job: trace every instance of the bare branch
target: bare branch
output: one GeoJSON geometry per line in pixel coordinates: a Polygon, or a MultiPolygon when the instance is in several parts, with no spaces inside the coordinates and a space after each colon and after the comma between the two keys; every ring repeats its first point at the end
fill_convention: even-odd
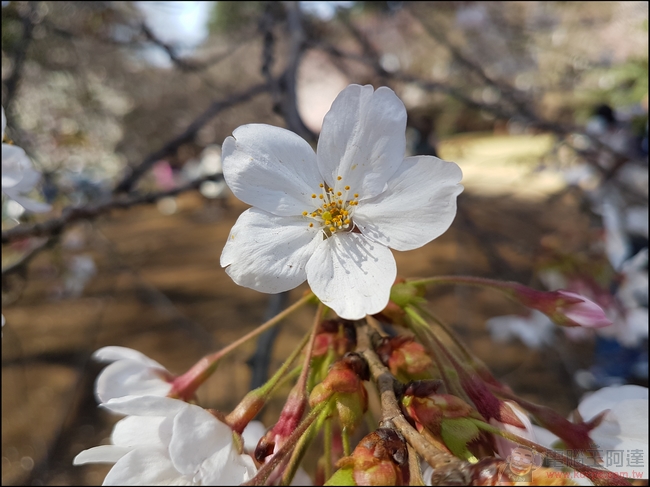
{"type": "Polygon", "coordinates": [[[367,361],[373,378],[379,390],[382,410],[382,423],[392,424],[403,435],[406,440],[426,462],[435,468],[446,468],[457,469],[459,474],[465,481],[457,485],[465,485],[468,481],[464,476],[464,469],[467,463],[437,448],[422,437],[410,424],[403,415],[397,400],[394,389],[395,379],[388,369],[383,365],[370,345],[371,341],[369,336],[372,332],[367,325],[358,329],[358,350],[367,361]]]}
{"type": "Polygon", "coordinates": [[[170,190],[140,195],[129,195],[123,198],[117,197],[108,202],[89,207],[68,206],[64,209],[61,216],[43,222],[30,225],[21,225],[2,232],[2,244],[4,244],[29,237],[58,235],[70,224],[81,219],[93,219],[114,209],[125,209],[135,206],[153,203],[165,197],[177,195],[197,188],[206,181],[219,181],[224,178],[220,173],[195,180],[183,186],[170,190]]]}
{"type": "Polygon", "coordinates": [[[150,154],[124,178],[114,189],[114,193],[120,193],[130,191],[137,181],[160,159],[174,152],[183,144],[193,140],[199,130],[213,118],[226,109],[243,102],[247,101],[257,95],[269,90],[269,83],[263,83],[254,86],[245,91],[230,96],[222,100],[215,102],[192,122],[183,133],[168,142],[160,149],[150,154]]]}
{"type": "Polygon", "coordinates": [[[11,119],[13,112],[13,101],[15,97],[22,73],[23,68],[26,57],[27,50],[33,38],[34,23],[33,18],[36,14],[37,2],[28,2],[28,10],[20,15],[20,19],[23,25],[23,30],[22,37],[16,49],[13,61],[14,67],[10,77],[5,81],[6,92],[6,96],[3,104],[7,114],[11,119]]]}

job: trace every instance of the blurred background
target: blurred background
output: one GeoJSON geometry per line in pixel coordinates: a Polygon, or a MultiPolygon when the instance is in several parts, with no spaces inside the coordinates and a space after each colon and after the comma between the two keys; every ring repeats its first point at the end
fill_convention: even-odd
{"type": "MultiPolygon", "coordinates": [[[[52,212],[33,214],[2,194],[2,484],[7,485],[99,485],[110,466],[71,467],[78,452],[106,442],[117,418],[97,409],[92,385],[102,366],[89,358],[101,346],[118,345],[139,350],[180,374],[202,357],[250,331],[271,314],[301,296],[307,285],[274,298],[234,285],[218,262],[228,232],[245,206],[230,194],[221,177],[221,142],[241,123],[265,123],[286,127],[315,144],[323,117],[337,94],[350,83],[391,86],[407,106],[407,153],[436,155],[461,165],[466,190],[458,199],[458,216],[448,232],[420,250],[395,254],[400,277],[466,274],[516,281],[541,289],[572,289],[599,303],[616,325],[601,334],[565,332],[490,291],[442,286],[428,290],[432,309],[446,320],[498,377],[523,397],[570,413],[584,392],[615,383],[647,384],[648,283],[648,2],[2,2],[2,104],[7,113],[7,138],[27,152],[42,177],[30,197],[52,204],[52,212]]],[[[279,365],[310,327],[313,310],[304,308],[285,321],[257,351],[254,340],[226,359],[199,394],[201,405],[229,412],[254,384],[279,365]]],[[[287,394],[280,394],[259,416],[268,427],[274,422],[287,394]]]]}

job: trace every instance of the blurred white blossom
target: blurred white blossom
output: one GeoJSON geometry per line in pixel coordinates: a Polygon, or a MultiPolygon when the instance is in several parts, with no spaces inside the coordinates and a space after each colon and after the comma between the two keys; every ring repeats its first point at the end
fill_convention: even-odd
{"type": "Polygon", "coordinates": [[[516,315],[510,315],[493,317],[486,321],[486,325],[493,339],[498,342],[503,342],[515,338],[520,339],[527,347],[535,349],[552,345],[554,338],[554,330],[556,327],[546,315],[536,310],[532,310],[528,316],[516,315]]]}
{"type": "Polygon", "coordinates": [[[108,346],[97,350],[93,355],[94,359],[101,362],[112,362],[98,375],[95,386],[95,393],[99,402],[105,403],[112,399],[133,396],[165,396],[171,391],[173,376],[168,370],[156,361],[137,351],[126,347],[108,346]]]}
{"type": "MultiPolygon", "coordinates": [[[[45,212],[51,210],[51,205],[36,201],[27,197],[28,193],[32,191],[41,177],[40,173],[33,169],[31,161],[23,149],[11,144],[2,143],[2,191],[4,195],[18,203],[28,211],[37,212],[45,212]]],[[[4,141],[6,125],[6,119],[4,108],[2,108],[2,138],[4,141]]]]}
{"type": "Polygon", "coordinates": [[[76,456],[73,463],[79,465],[90,463],[115,463],[105,478],[103,485],[238,485],[250,479],[257,470],[251,457],[238,451],[230,428],[201,407],[167,397],[151,396],[127,396],[107,401],[103,406],[113,412],[128,415],[115,425],[111,437],[112,444],[99,446],[83,451],[76,456]]]}

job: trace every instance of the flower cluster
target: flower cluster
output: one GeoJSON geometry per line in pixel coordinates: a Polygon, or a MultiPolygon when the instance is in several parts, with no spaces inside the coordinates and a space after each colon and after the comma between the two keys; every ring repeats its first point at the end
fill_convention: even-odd
{"type": "MultiPolygon", "coordinates": [[[[489,286],[533,310],[535,321],[567,327],[598,328],[611,325],[600,306],[572,291],[538,291],[519,284],[465,276],[442,276],[415,281],[396,279],[396,264],[390,249],[411,250],[426,244],[446,231],[455,217],[461,174],[457,165],[429,156],[404,157],[406,110],[392,89],[351,85],[337,97],[325,119],[316,152],[303,139],[284,129],[263,125],[240,126],[223,144],[224,179],[237,197],[253,206],[239,217],[221,254],[221,264],[236,283],[267,293],[287,291],[307,281],[318,301],[312,329],[267,383],[249,392],[229,414],[198,406],[195,391],[214,371],[222,356],[275,324],[300,305],[315,301],[311,294],[244,337],[203,358],[181,376],[172,375],[164,366],[136,351],[120,347],[104,347],[93,358],[110,363],[97,378],[96,395],[104,409],[127,416],[115,424],[110,443],[80,452],[73,463],[113,463],[103,485],[291,485],[312,480],[300,467],[310,445],[322,439],[323,451],[314,472],[316,485],[421,485],[425,484],[492,485],[500,483],[507,466],[518,478],[531,469],[534,449],[596,481],[604,471],[600,466],[569,462],[570,458],[537,443],[553,434],[567,447],[584,454],[602,445],[618,447],[620,443],[608,441],[616,427],[625,435],[633,434],[625,419],[641,422],[647,415],[647,392],[625,389],[616,402],[608,391],[601,391],[581,404],[574,422],[543,406],[522,399],[496,379],[448,327],[425,309],[424,286],[435,282],[489,286]],[[254,419],[281,385],[297,376],[276,423],[267,430],[254,419]],[[367,414],[374,393],[383,412],[377,424],[367,414]],[[546,429],[533,428],[531,417],[546,429]],[[420,459],[426,462],[422,478],[420,459]]],[[[535,464],[539,482],[555,471],[535,464]]],[[[647,435],[637,435],[635,444],[647,452],[647,435]]],[[[613,483],[625,480],[611,472],[613,483]]]]}

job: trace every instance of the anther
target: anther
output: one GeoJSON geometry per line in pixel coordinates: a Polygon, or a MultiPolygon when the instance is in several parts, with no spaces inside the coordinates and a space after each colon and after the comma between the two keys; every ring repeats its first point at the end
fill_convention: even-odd
{"type": "Polygon", "coordinates": [[[342,178],[343,177],[339,176],[338,175],[337,180],[341,180],[342,178]]]}

